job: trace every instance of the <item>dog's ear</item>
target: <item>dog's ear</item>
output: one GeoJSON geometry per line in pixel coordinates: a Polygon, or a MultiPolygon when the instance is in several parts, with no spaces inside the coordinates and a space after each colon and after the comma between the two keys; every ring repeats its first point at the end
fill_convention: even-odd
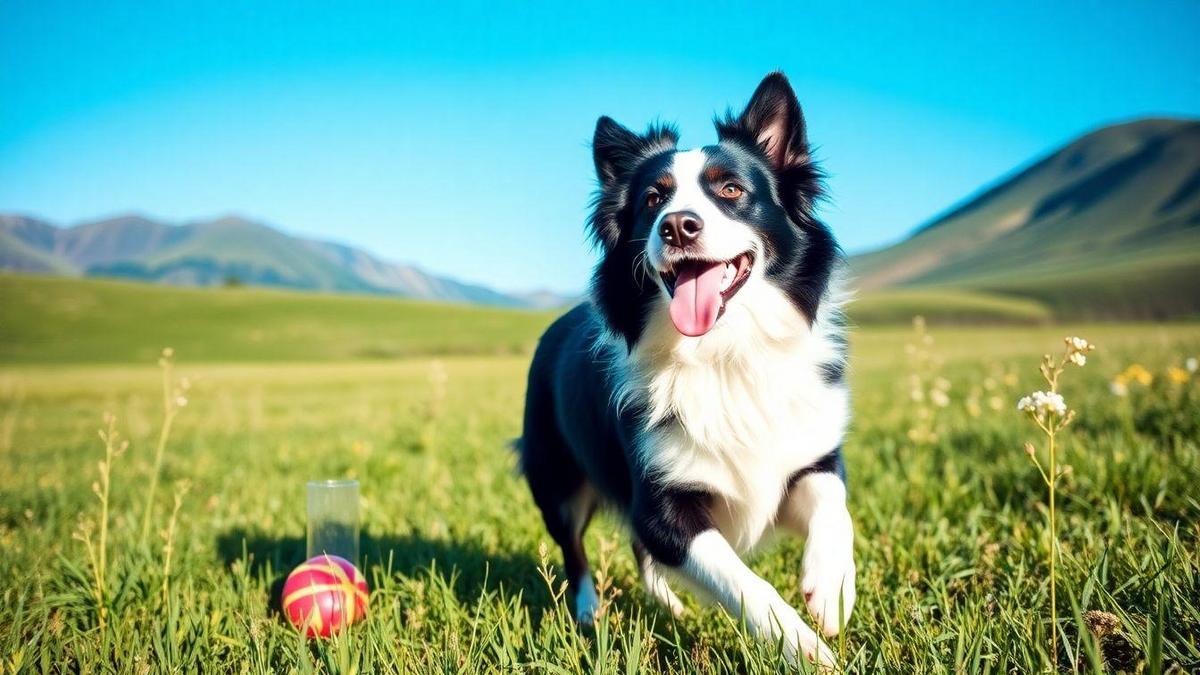
{"type": "Polygon", "coordinates": [[[718,135],[723,140],[739,139],[757,145],[764,153],[774,168],[780,171],[807,163],[809,156],[805,122],[798,100],[785,75],[777,71],[766,76],[756,89],[748,105],[736,120],[731,116],[717,122],[718,135]]]}
{"type": "Polygon", "coordinates": [[[601,116],[597,122],[592,142],[593,155],[597,176],[602,189],[607,189],[623,177],[632,167],[630,166],[639,154],[642,138],[608,116],[601,116]]]}
{"type": "Polygon", "coordinates": [[[601,116],[597,122],[593,139],[593,154],[597,175],[602,189],[607,189],[628,175],[643,160],[654,153],[674,147],[678,141],[678,134],[672,126],[664,124],[651,125],[644,134],[637,134],[607,116],[601,116]]]}
{"type": "Polygon", "coordinates": [[[593,198],[594,211],[591,220],[591,230],[596,240],[606,247],[615,246],[620,234],[620,218],[627,205],[627,199],[625,185],[631,175],[643,161],[656,154],[674,148],[678,141],[678,136],[674,128],[668,125],[653,125],[643,134],[638,134],[626,128],[607,116],[602,116],[597,122],[593,140],[593,156],[600,188],[593,198]]]}

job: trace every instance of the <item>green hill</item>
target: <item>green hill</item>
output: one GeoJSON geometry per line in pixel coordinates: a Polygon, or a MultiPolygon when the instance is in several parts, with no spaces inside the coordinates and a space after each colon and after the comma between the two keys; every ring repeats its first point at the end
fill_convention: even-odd
{"type": "Polygon", "coordinates": [[[556,313],[352,295],[332,295],[249,288],[194,289],[115,281],[0,274],[0,363],[102,363],[153,362],[162,346],[174,347],[193,361],[266,361],[376,359],[418,355],[516,353],[529,351],[556,313]]]}
{"type": "Polygon", "coordinates": [[[1134,318],[1157,319],[1200,314],[1200,120],[1148,119],[1104,128],[1086,135],[950,210],[895,246],[853,258],[851,264],[859,286],[866,294],[884,288],[951,290],[1025,299],[1045,305],[1059,318],[1134,318]]]}
{"type": "Polygon", "coordinates": [[[895,288],[862,293],[847,305],[847,314],[855,326],[886,324],[907,324],[919,314],[932,323],[970,325],[1018,325],[1045,324],[1054,321],[1054,315],[1047,305],[1031,299],[950,288],[895,288]]]}

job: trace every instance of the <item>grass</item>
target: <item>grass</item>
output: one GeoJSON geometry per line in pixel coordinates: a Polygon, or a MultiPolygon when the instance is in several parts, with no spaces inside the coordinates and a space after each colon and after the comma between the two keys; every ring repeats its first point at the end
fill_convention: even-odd
{"type": "Polygon", "coordinates": [[[986,277],[971,281],[971,285],[976,291],[1037,302],[1051,309],[1055,316],[1077,320],[1131,319],[1150,320],[1200,316],[1200,256],[1196,251],[1199,247],[1181,245],[1179,250],[1154,256],[1121,258],[1110,261],[1083,263],[1076,268],[1033,270],[1017,275],[986,277]]]}
{"type": "Polygon", "coordinates": [[[991,325],[1014,324],[1042,324],[1051,322],[1054,316],[1048,307],[1034,300],[977,291],[958,289],[917,289],[897,288],[862,293],[849,306],[848,310],[854,322],[861,325],[907,325],[914,315],[922,315],[932,324],[991,325]]]}
{"type": "MultiPolygon", "coordinates": [[[[776,647],[753,642],[725,614],[687,600],[692,612],[678,623],[652,605],[640,588],[625,537],[613,519],[602,517],[588,534],[589,553],[611,583],[609,612],[592,632],[576,629],[561,598],[557,551],[543,561],[538,550],[548,539],[504,442],[518,434],[526,355],[499,354],[371,361],[245,362],[204,363],[176,342],[176,372],[192,381],[187,406],[178,411],[162,463],[152,537],[138,543],[164,405],[155,354],[135,362],[62,365],[65,346],[44,350],[48,364],[10,363],[0,374],[0,651],[6,671],[133,672],[176,671],[323,672],[778,672],[776,647]],[[372,587],[370,619],[340,639],[304,644],[278,615],[277,598],[284,574],[304,556],[304,481],[316,477],[355,477],[363,482],[364,568],[372,587]],[[81,520],[102,517],[91,487],[106,449],[96,433],[109,410],[130,447],[112,465],[103,630],[85,545],[72,538],[81,520]],[[185,482],[191,486],[173,517],[174,497],[185,482]]],[[[1200,326],[1181,324],[933,330],[952,404],[937,412],[938,441],[911,444],[904,329],[860,329],[853,341],[856,421],[846,449],[850,470],[850,509],[856,520],[860,599],[838,655],[853,672],[1035,672],[1047,670],[1049,638],[1043,485],[1021,450],[1033,434],[1012,407],[1018,395],[1038,385],[1037,359],[1067,332],[1082,333],[1101,347],[1063,391],[1079,414],[1060,456],[1072,469],[1060,485],[1059,668],[1106,659],[1108,669],[1193,672],[1200,667],[1200,449],[1200,384],[1166,384],[1161,371],[1200,351],[1200,326]],[[1107,380],[1134,360],[1160,374],[1155,384],[1119,399],[1108,392],[1107,380]],[[1080,616],[1091,609],[1114,614],[1120,626],[1094,650],[1080,616]],[[967,403],[977,398],[985,410],[976,418],[967,403]]],[[[751,565],[801,607],[798,573],[803,544],[787,539],[755,556],[751,565]]],[[[510,337],[534,333],[542,317],[531,315],[528,327],[509,326],[510,337]]],[[[23,353],[5,339],[6,359],[23,353]]],[[[336,337],[345,328],[323,320],[336,337]]],[[[344,338],[326,336],[324,350],[344,338]]]]}
{"type": "MultiPolygon", "coordinates": [[[[430,303],[373,296],[332,295],[251,288],[183,288],[120,281],[0,274],[0,363],[121,364],[154,362],[163,346],[171,345],[192,362],[248,363],[383,360],[416,356],[528,353],[555,313],[430,303]]],[[[1037,324],[1052,321],[1050,311],[1037,302],[978,292],[955,290],[890,290],[866,294],[850,305],[851,319],[863,325],[906,325],[915,313],[925,314],[933,324],[1037,324]]]]}
{"type": "Polygon", "coordinates": [[[356,359],[385,359],[416,355],[527,353],[553,317],[551,313],[432,303],[371,296],[330,295],[249,288],[223,289],[180,288],[139,283],[0,274],[0,363],[153,363],[163,346],[170,345],[193,361],[248,362],[321,361],[356,359]]]}

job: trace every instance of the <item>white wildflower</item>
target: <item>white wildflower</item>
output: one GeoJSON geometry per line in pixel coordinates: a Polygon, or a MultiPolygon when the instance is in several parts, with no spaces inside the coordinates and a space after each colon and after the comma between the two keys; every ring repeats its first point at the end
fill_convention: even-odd
{"type": "Polygon", "coordinates": [[[1094,349],[1094,346],[1090,342],[1083,338],[1075,336],[1077,337],[1069,337],[1065,340],[1070,351],[1075,352],[1085,352],[1094,349]]]}
{"type": "Polygon", "coordinates": [[[1074,351],[1069,354],[1068,359],[1076,365],[1081,367],[1085,365],[1086,361],[1086,357],[1084,353],[1079,351],[1074,351]]]}
{"type": "Polygon", "coordinates": [[[944,391],[940,389],[933,389],[930,394],[931,401],[938,407],[945,407],[949,405],[950,399],[944,391]]]}
{"type": "Polygon", "coordinates": [[[1193,373],[1197,372],[1197,370],[1200,370],[1200,361],[1195,357],[1189,357],[1185,362],[1185,367],[1188,372],[1193,373]]]}
{"type": "MultiPolygon", "coordinates": [[[[1067,409],[1065,401],[1061,395],[1057,393],[1045,393],[1040,401],[1036,401],[1037,405],[1041,408],[1049,412],[1053,412],[1060,415],[1066,413],[1067,409]]],[[[1035,400],[1037,399],[1035,394],[1035,400]]]]}
{"type": "Polygon", "coordinates": [[[1047,414],[1066,415],[1067,407],[1064,399],[1060,394],[1053,392],[1034,391],[1031,395],[1023,397],[1018,401],[1017,410],[1030,413],[1040,419],[1044,419],[1047,414]]]}
{"type": "Polygon", "coordinates": [[[1128,388],[1125,382],[1121,381],[1114,381],[1110,383],[1110,390],[1112,394],[1122,397],[1128,395],[1128,388]]]}

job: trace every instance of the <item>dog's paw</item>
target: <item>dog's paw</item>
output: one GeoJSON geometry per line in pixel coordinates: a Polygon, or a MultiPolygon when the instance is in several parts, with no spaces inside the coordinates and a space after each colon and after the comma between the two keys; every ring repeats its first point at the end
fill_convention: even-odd
{"type": "Polygon", "coordinates": [[[801,660],[821,667],[821,672],[829,672],[837,668],[837,663],[832,650],[804,621],[797,612],[789,607],[780,607],[772,612],[771,624],[774,629],[768,633],[773,641],[782,633],[785,655],[791,663],[798,664],[801,660]]]}
{"type": "Polygon", "coordinates": [[[855,582],[856,567],[851,554],[818,549],[811,549],[805,553],[801,586],[806,604],[822,633],[827,636],[836,636],[848,621],[856,599],[855,582]]]}
{"type": "Polygon", "coordinates": [[[590,576],[586,576],[577,589],[575,597],[575,618],[578,623],[585,626],[592,626],[601,609],[601,604],[594,585],[590,576]]]}
{"type": "Polygon", "coordinates": [[[680,618],[685,615],[686,611],[682,602],[669,586],[667,580],[656,563],[647,557],[641,564],[641,575],[646,592],[675,617],[680,618]]]}
{"type": "Polygon", "coordinates": [[[666,585],[665,581],[661,580],[652,587],[648,585],[647,590],[656,600],[676,618],[681,618],[686,615],[686,610],[680,598],[666,585]]]}

